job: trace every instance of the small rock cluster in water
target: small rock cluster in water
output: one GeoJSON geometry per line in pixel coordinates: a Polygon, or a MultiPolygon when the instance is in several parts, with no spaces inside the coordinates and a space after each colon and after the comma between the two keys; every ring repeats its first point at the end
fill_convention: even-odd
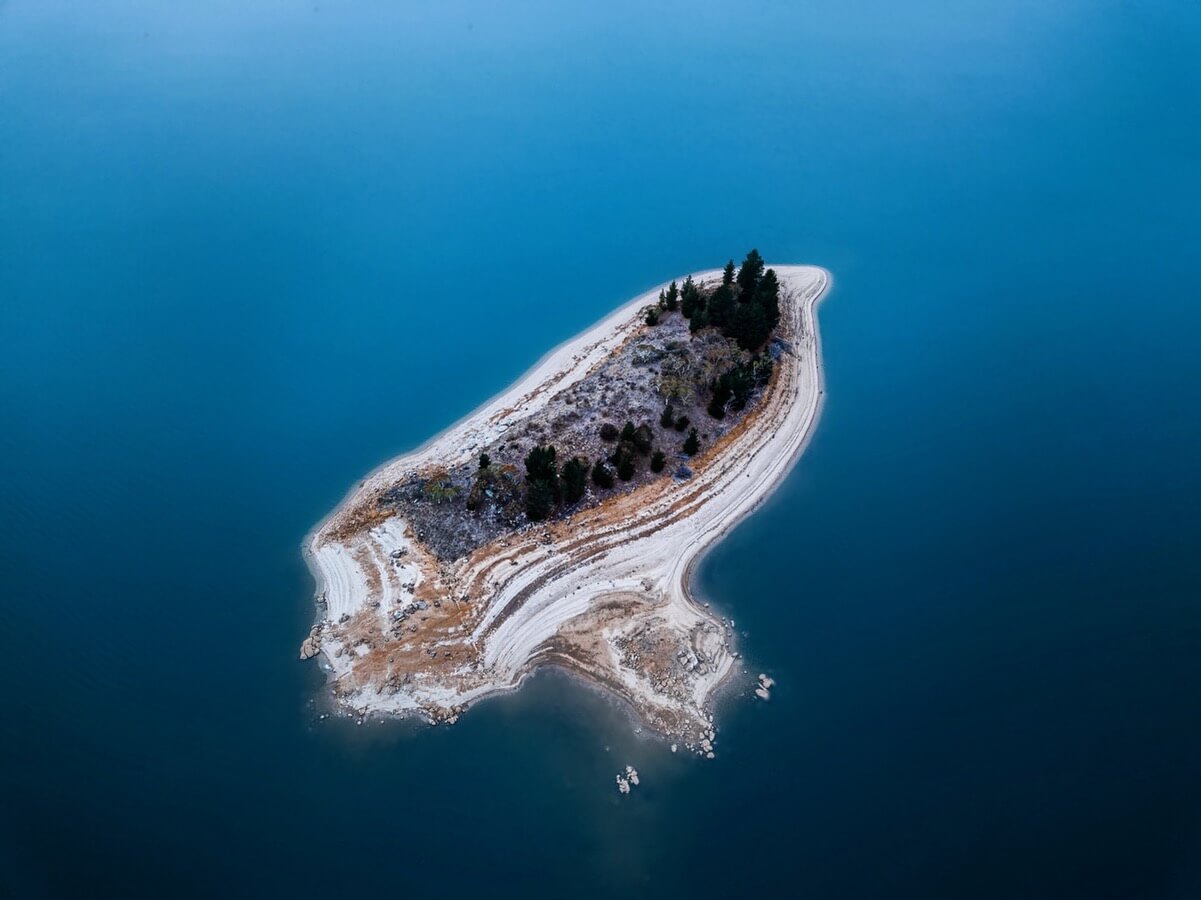
{"type": "Polygon", "coordinates": [[[629,794],[632,786],[638,786],[640,782],[638,772],[634,767],[627,765],[625,771],[625,775],[619,774],[615,777],[618,789],[621,794],[629,794]]]}
{"type": "Polygon", "coordinates": [[[766,701],[770,699],[770,688],[774,686],[775,681],[765,674],[761,673],[758,675],[759,685],[755,690],[755,695],[766,701]]]}

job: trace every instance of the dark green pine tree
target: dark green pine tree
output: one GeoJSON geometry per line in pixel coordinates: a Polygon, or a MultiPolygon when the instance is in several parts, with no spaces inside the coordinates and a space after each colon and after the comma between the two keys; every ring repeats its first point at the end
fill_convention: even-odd
{"type": "Polygon", "coordinates": [[[555,459],[556,453],[554,446],[536,446],[527,455],[525,465],[527,473],[526,510],[530,519],[539,520],[547,518],[553,510],[554,506],[561,498],[562,488],[555,459]]]}
{"type": "Polygon", "coordinates": [[[699,440],[696,429],[692,427],[683,445],[683,451],[686,455],[693,456],[699,451],[699,440]]]}
{"type": "Polygon", "coordinates": [[[555,500],[553,490],[546,481],[539,480],[528,484],[526,495],[526,513],[529,518],[536,521],[547,519],[554,507],[555,500]]]}
{"type": "Polygon", "coordinates": [[[682,315],[686,318],[691,318],[698,307],[703,305],[701,296],[698,288],[690,275],[685,280],[680,291],[680,308],[682,315]]]}
{"type": "Polygon", "coordinates": [[[652,456],[650,464],[650,467],[653,472],[658,473],[662,472],[666,463],[666,458],[664,453],[657,449],[652,456]]]}
{"type": "Polygon", "coordinates": [[[665,307],[668,312],[672,312],[676,311],[679,305],[679,289],[676,282],[672,281],[665,295],[665,307]]]}
{"type": "Polygon", "coordinates": [[[771,331],[771,325],[762,306],[757,303],[739,304],[734,314],[727,335],[737,341],[738,345],[745,350],[756,350],[763,345],[771,331]]]}
{"type": "Polygon", "coordinates": [[[732,393],[728,383],[728,378],[724,375],[716,380],[712,387],[712,395],[707,408],[709,415],[716,419],[722,419],[725,415],[725,408],[731,397],[732,393]]]}
{"type": "Polygon", "coordinates": [[[729,324],[734,311],[735,301],[732,289],[724,284],[717,287],[709,298],[707,306],[709,324],[723,329],[729,324]]]}
{"type": "Polygon", "coordinates": [[[770,328],[774,328],[779,321],[780,315],[779,301],[780,285],[774,269],[767,269],[757,285],[754,299],[756,304],[763,309],[770,328]]]}
{"type": "Polygon", "coordinates": [[[753,297],[760,278],[762,277],[764,268],[764,261],[756,249],[752,249],[747,255],[737,275],[737,282],[744,300],[749,300],[753,297]]]}
{"type": "Polygon", "coordinates": [[[576,502],[582,498],[585,492],[589,467],[587,461],[579,457],[574,457],[564,464],[562,471],[562,476],[564,496],[567,503],[571,504],[576,502]]]}
{"type": "Polygon", "coordinates": [[[631,480],[635,473],[635,464],[633,455],[627,450],[622,450],[617,466],[617,474],[623,481],[627,481],[631,480]]]}
{"type": "Polygon", "coordinates": [[[600,487],[608,489],[614,486],[614,477],[612,472],[608,467],[603,460],[598,460],[594,465],[592,469],[592,479],[594,483],[600,487]]]}
{"type": "Polygon", "coordinates": [[[722,284],[728,286],[732,286],[735,279],[735,265],[733,260],[731,258],[724,268],[723,273],[722,284]]]}
{"type": "Polygon", "coordinates": [[[525,460],[525,465],[527,473],[527,481],[532,482],[541,480],[548,481],[557,477],[557,468],[555,462],[556,453],[555,446],[535,446],[528,454],[525,460]]]}

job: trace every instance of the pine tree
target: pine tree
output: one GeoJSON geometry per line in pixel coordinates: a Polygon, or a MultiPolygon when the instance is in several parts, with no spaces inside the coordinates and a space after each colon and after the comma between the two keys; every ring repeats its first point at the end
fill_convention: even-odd
{"type": "Polygon", "coordinates": [[[735,303],[733,291],[729,286],[723,284],[716,288],[709,298],[707,306],[708,320],[711,325],[721,328],[728,326],[734,311],[735,303]]]}
{"type": "Polygon", "coordinates": [[[574,457],[564,464],[562,471],[562,477],[565,500],[569,504],[574,503],[581,499],[585,492],[588,473],[588,462],[580,457],[574,457]]]}
{"type": "Polygon", "coordinates": [[[594,465],[592,469],[592,479],[595,484],[603,488],[612,488],[614,484],[614,477],[612,472],[602,460],[598,460],[594,465]]]}
{"type": "Polygon", "coordinates": [[[732,393],[728,383],[728,378],[724,374],[711,385],[713,393],[707,408],[709,415],[716,419],[722,419],[725,415],[725,408],[731,397],[732,393]]]}
{"type": "Polygon", "coordinates": [[[481,471],[489,468],[491,460],[489,454],[485,453],[480,454],[478,467],[481,471]]]}
{"type": "Polygon", "coordinates": [[[548,481],[557,477],[557,468],[555,462],[556,453],[555,446],[536,446],[530,451],[525,460],[525,465],[527,473],[527,481],[531,482],[540,480],[548,481]]]}
{"type": "Polygon", "coordinates": [[[770,334],[771,326],[766,313],[758,303],[739,304],[726,335],[735,339],[741,348],[754,351],[762,346],[770,334]]]}
{"type": "Polygon", "coordinates": [[[756,304],[762,308],[770,327],[774,328],[780,319],[779,299],[780,287],[777,276],[773,269],[767,269],[757,286],[754,299],[756,304]]]}
{"type": "Polygon", "coordinates": [[[526,495],[526,508],[527,516],[532,520],[542,520],[547,518],[553,509],[555,500],[553,491],[546,481],[539,480],[531,483],[528,487],[526,495]]]}
{"type": "Polygon", "coordinates": [[[733,260],[731,259],[726,265],[723,271],[722,285],[729,286],[733,285],[735,277],[735,265],[733,260]]]}
{"type": "Polygon", "coordinates": [[[653,472],[658,473],[662,472],[665,466],[666,460],[665,454],[662,451],[656,450],[651,458],[650,467],[653,472]]]}
{"type": "Polygon", "coordinates": [[[698,288],[690,275],[685,280],[680,292],[680,307],[682,315],[686,318],[691,318],[699,307],[703,305],[701,296],[698,288]]]}
{"type": "Polygon", "coordinates": [[[686,455],[693,456],[699,451],[699,440],[696,429],[692,427],[683,445],[683,451],[686,455]]]}
{"type": "Polygon", "coordinates": [[[674,411],[671,403],[669,402],[663,412],[660,419],[660,423],[663,428],[671,428],[674,424],[674,411]]]}
{"type": "Polygon", "coordinates": [[[763,273],[764,261],[756,249],[752,249],[747,255],[737,275],[737,282],[741,290],[743,298],[748,300],[754,296],[754,292],[763,273]]]}
{"type": "Polygon", "coordinates": [[[668,312],[674,312],[678,308],[679,290],[676,282],[673,279],[666,293],[665,300],[665,307],[668,312]]]}
{"type": "Polygon", "coordinates": [[[535,520],[545,519],[553,509],[554,505],[561,499],[562,488],[555,459],[556,453],[554,446],[536,446],[527,455],[525,465],[527,473],[526,509],[528,517],[535,520]]]}
{"type": "Polygon", "coordinates": [[[617,472],[619,477],[624,481],[629,481],[635,475],[635,464],[633,454],[627,450],[623,450],[617,465],[617,472]]]}

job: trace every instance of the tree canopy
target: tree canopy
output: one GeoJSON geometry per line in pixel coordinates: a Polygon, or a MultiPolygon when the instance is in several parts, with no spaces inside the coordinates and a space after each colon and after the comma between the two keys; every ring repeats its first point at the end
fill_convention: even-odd
{"type": "Polygon", "coordinates": [[[691,428],[683,446],[683,452],[690,456],[695,455],[699,449],[699,440],[696,428],[691,428]]]}
{"type": "Polygon", "coordinates": [[[527,474],[526,511],[529,518],[533,520],[539,520],[547,518],[561,497],[562,488],[555,459],[556,453],[554,446],[535,446],[524,459],[527,474]]]}
{"type": "Polygon", "coordinates": [[[570,504],[578,501],[584,496],[589,468],[587,461],[579,457],[573,457],[564,464],[562,471],[562,478],[565,501],[570,504]]]}
{"type": "Polygon", "coordinates": [[[748,300],[752,297],[764,270],[764,261],[756,249],[752,249],[747,254],[737,274],[737,283],[741,291],[742,298],[748,300]]]}

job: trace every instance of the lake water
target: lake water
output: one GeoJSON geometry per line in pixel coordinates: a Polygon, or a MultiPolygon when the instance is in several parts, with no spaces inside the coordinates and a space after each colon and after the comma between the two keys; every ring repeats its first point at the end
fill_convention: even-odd
{"type": "Polygon", "coordinates": [[[1183,2],[850,2],[603,4],[473,3],[0,0],[0,554],[7,671],[0,760],[0,894],[7,896],[781,896],[811,898],[1201,897],[1201,352],[1201,6],[1183,2]],[[815,441],[781,491],[707,558],[695,590],[736,621],[749,666],[779,680],[769,704],[736,693],[721,705],[717,760],[701,762],[637,734],[620,708],[562,675],[539,675],[517,695],[477,706],[452,729],[319,721],[320,672],[294,658],[314,610],[299,541],[361,475],[472,410],[554,346],[650,284],[738,256],[756,245],[770,261],[821,263],[837,276],[821,315],[829,398],[815,441]],[[643,785],[620,798],[612,778],[631,762],[643,785]]]}

